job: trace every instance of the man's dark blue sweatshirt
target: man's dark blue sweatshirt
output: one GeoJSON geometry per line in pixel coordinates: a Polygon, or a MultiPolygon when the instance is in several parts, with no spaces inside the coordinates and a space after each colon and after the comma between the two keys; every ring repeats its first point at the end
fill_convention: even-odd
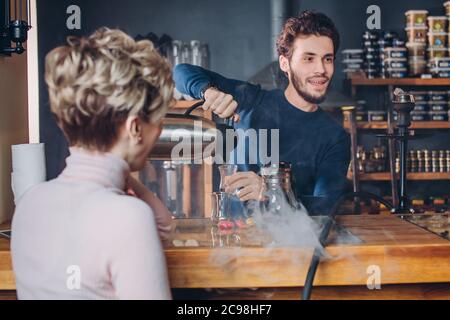
{"type": "MultiPolygon", "coordinates": [[[[240,117],[240,122],[234,124],[236,129],[269,129],[279,129],[279,160],[291,163],[295,194],[300,198],[304,196],[326,197],[326,202],[331,206],[346,190],[346,176],[350,159],[350,138],[344,129],[324,111],[319,108],[314,112],[305,112],[297,108],[288,102],[283,91],[278,89],[269,91],[261,89],[260,85],[255,85],[245,82],[226,78],[218,74],[193,65],[181,64],[174,68],[174,79],[177,90],[200,100],[202,90],[209,85],[213,85],[221,91],[232,95],[238,104],[236,112],[240,117]]],[[[239,170],[259,172],[261,166],[246,163],[239,165],[239,170]]],[[[245,152],[248,152],[248,144],[245,152]]]]}

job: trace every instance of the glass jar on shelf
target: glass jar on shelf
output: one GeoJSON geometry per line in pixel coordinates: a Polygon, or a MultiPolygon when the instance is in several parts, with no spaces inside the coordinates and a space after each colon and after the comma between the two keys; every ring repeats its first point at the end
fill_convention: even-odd
{"type": "Polygon", "coordinates": [[[194,65],[198,66],[202,66],[202,59],[201,50],[201,42],[197,40],[193,40],[190,42],[191,58],[191,63],[194,65]]]}
{"type": "Polygon", "coordinates": [[[210,58],[209,45],[206,43],[202,43],[200,46],[201,64],[200,66],[206,69],[209,69],[210,67],[210,58]]]}
{"type": "Polygon", "coordinates": [[[181,53],[182,49],[182,41],[178,40],[173,40],[172,43],[171,53],[169,57],[169,61],[171,62],[172,66],[175,66],[181,63],[182,63],[182,57],[181,53]]]}
{"type": "Polygon", "coordinates": [[[192,63],[192,53],[190,43],[186,42],[184,42],[182,43],[181,54],[181,63],[193,64],[192,63]]]}

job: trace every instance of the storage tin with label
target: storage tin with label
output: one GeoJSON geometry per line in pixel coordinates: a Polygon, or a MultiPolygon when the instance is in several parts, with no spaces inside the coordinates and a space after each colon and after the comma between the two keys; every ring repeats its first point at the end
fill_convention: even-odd
{"type": "Polygon", "coordinates": [[[417,43],[411,42],[413,43],[408,42],[407,44],[406,42],[406,48],[408,49],[408,53],[409,57],[417,56],[424,57],[425,57],[426,53],[426,44],[424,43],[417,43]]]}
{"type": "Polygon", "coordinates": [[[386,68],[399,68],[406,69],[408,66],[408,60],[405,58],[387,58],[382,61],[382,66],[386,68]]]}
{"type": "Polygon", "coordinates": [[[429,119],[429,112],[425,111],[412,111],[411,114],[411,120],[414,121],[428,121],[429,119]]]}
{"type": "Polygon", "coordinates": [[[423,58],[418,58],[414,57],[412,58],[410,57],[408,61],[409,67],[409,75],[412,76],[419,76],[422,74],[426,73],[426,69],[427,65],[426,60],[423,58]]]}
{"type": "Polygon", "coordinates": [[[435,75],[439,73],[446,73],[450,72],[450,68],[446,68],[434,67],[435,68],[430,68],[429,70],[431,74],[435,75]]]}
{"type": "Polygon", "coordinates": [[[415,106],[413,111],[429,111],[429,106],[428,102],[422,101],[424,102],[416,102],[415,106]]]}
{"type": "Polygon", "coordinates": [[[430,121],[448,121],[448,112],[446,111],[429,111],[430,121]]]}
{"type": "Polygon", "coordinates": [[[361,49],[347,49],[342,51],[343,59],[344,60],[363,59],[363,50],[361,49]]]}
{"type": "Polygon", "coordinates": [[[397,48],[390,47],[383,49],[381,52],[381,57],[383,60],[391,58],[397,59],[400,58],[407,58],[408,56],[408,50],[404,47],[397,48]]]}
{"type": "Polygon", "coordinates": [[[408,70],[405,68],[387,68],[385,72],[384,71],[384,76],[387,78],[404,78],[408,76],[408,70]]]}
{"type": "Polygon", "coordinates": [[[427,53],[428,59],[439,58],[447,57],[448,49],[446,48],[434,47],[430,47],[427,49],[427,53]]]}
{"type": "Polygon", "coordinates": [[[365,111],[357,111],[355,115],[355,117],[356,121],[361,122],[367,122],[368,120],[368,113],[365,111]]]}
{"type": "Polygon", "coordinates": [[[435,101],[433,102],[429,102],[429,111],[448,111],[448,102],[446,101],[435,101]]]}
{"type": "Polygon", "coordinates": [[[430,59],[429,64],[430,64],[430,68],[450,68],[450,59],[449,57],[445,57],[443,58],[434,58],[430,59]]]}
{"type": "Polygon", "coordinates": [[[405,30],[407,35],[408,41],[408,43],[419,43],[426,44],[427,40],[427,34],[428,28],[426,27],[406,27],[405,30]]]}
{"type": "Polygon", "coordinates": [[[429,97],[429,91],[410,91],[410,94],[414,95],[414,96],[416,103],[419,102],[423,102],[428,101],[429,97]]]}
{"type": "Polygon", "coordinates": [[[368,121],[373,122],[377,122],[386,121],[387,117],[387,112],[385,111],[368,111],[368,121]]]}
{"type": "Polygon", "coordinates": [[[407,26],[416,27],[425,27],[427,22],[428,12],[427,10],[409,10],[405,12],[406,20],[406,24],[407,26]]]}
{"type": "Polygon", "coordinates": [[[449,17],[443,16],[430,16],[427,18],[429,30],[431,32],[447,32],[448,18],[449,17]]]}
{"type": "Polygon", "coordinates": [[[439,48],[446,48],[447,44],[448,33],[444,32],[428,32],[428,40],[429,46],[439,48]]]}
{"type": "Polygon", "coordinates": [[[447,101],[448,99],[448,92],[446,91],[429,91],[428,96],[429,94],[429,101],[447,101]]]}
{"type": "Polygon", "coordinates": [[[446,16],[450,16],[450,1],[448,1],[444,3],[443,6],[445,7],[446,15],[446,16]]]}

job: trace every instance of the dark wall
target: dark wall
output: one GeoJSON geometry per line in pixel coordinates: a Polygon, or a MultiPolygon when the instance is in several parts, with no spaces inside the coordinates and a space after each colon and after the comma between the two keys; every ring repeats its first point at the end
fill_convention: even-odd
{"type": "Polygon", "coordinates": [[[211,69],[230,77],[242,79],[247,79],[269,62],[270,58],[270,0],[169,0],[165,1],[157,0],[96,0],[90,2],[84,7],[85,17],[84,28],[88,33],[103,25],[120,28],[132,35],[145,34],[151,31],[159,35],[166,33],[175,39],[184,40],[200,40],[209,43],[211,54],[211,69]]]}
{"type": "Polygon", "coordinates": [[[70,0],[38,0],[37,5],[38,35],[39,73],[40,107],[39,110],[40,118],[40,136],[41,142],[45,143],[46,150],[47,172],[47,178],[51,179],[56,177],[64,167],[65,163],[65,159],[68,154],[67,145],[64,136],[57,126],[50,110],[47,88],[44,81],[45,63],[45,55],[52,49],[64,43],[67,35],[80,35],[82,32],[76,32],[66,29],[66,23],[67,15],[66,13],[67,7],[73,4],[78,5],[82,7],[86,1],[70,0]]]}
{"type": "MultiPolygon", "coordinates": [[[[53,178],[62,170],[67,152],[65,141],[49,111],[48,96],[43,80],[45,55],[54,47],[63,43],[68,34],[87,35],[100,26],[118,27],[132,35],[145,34],[151,31],[160,35],[165,33],[177,39],[184,40],[198,39],[209,43],[211,54],[211,69],[226,76],[239,79],[247,79],[269,63],[271,50],[270,37],[270,0],[264,0],[141,0],[38,0],[39,37],[40,87],[41,140],[46,143],[47,153],[47,165],[48,179],[53,178]],[[82,11],[82,30],[73,32],[66,28],[67,7],[72,4],[79,5],[82,11]]],[[[309,9],[326,13],[334,20],[341,34],[342,40],[342,48],[359,48],[361,35],[365,29],[366,9],[369,5],[376,4],[382,8],[382,28],[402,31],[404,27],[404,12],[409,9],[428,9],[433,14],[443,14],[442,0],[384,0],[380,1],[360,0],[303,0],[291,2],[293,15],[300,10],[309,9]]],[[[343,76],[339,55],[333,85],[334,90],[343,91],[343,76]]]]}
{"type": "Polygon", "coordinates": [[[39,48],[41,74],[40,88],[41,96],[41,140],[47,144],[47,170],[49,179],[54,178],[63,168],[67,150],[64,140],[49,111],[48,98],[42,76],[45,56],[52,48],[63,43],[68,34],[87,35],[97,28],[103,26],[121,29],[133,36],[140,34],[144,35],[151,31],[159,35],[166,33],[175,39],[186,40],[197,39],[209,43],[211,55],[211,69],[232,78],[248,79],[270,61],[270,0],[170,0],[166,1],[154,0],[81,0],[77,1],[55,0],[38,0],[39,48]],[[67,7],[73,4],[80,6],[82,14],[82,30],[75,32],[66,29],[67,7]]]}

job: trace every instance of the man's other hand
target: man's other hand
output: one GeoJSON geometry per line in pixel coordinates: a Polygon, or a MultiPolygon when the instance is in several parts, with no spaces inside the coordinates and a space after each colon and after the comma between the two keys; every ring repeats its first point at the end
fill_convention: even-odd
{"type": "Polygon", "coordinates": [[[255,173],[250,171],[251,172],[239,172],[225,178],[225,191],[230,193],[238,190],[236,195],[241,201],[256,200],[261,200],[263,196],[264,189],[264,183],[263,178],[255,173]]]}

